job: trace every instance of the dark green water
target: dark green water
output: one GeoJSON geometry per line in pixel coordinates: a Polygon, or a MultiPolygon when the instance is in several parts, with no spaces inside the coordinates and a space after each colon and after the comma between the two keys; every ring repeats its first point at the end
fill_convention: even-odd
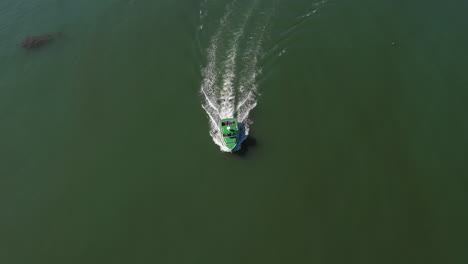
{"type": "MultiPolygon", "coordinates": [[[[324,2],[297,0],[239,0],[232,6],[233,18],[223,29],[220,22],[231,1],[179,1],[1,0],[0,5],[0,264],[53,263],[341,263],[433,263],[464,264],[468,262],[468,179],[468,103],[466,11],[466,2],[414,1],[329,0],[324,2]],[[210,137],[207,113],[202,108],[201,87],[209,49],[216,32],[220,31],[221,55],[233,41],[226,32],[238,32],[242,14],[252,12],[239,41],[239,52],[247,48],[250,38],[263,40],[255,70],[261,72],[255,81],[257,106],[250,112],[250,136],[240,154],[223,153],[210,137]],[[26,51],[17,46],[26,36],[55,32],[65,34],[38,50],[26,51]],[[265,25],[264,35],[260,38],[254,25],[265,25]]],[[[241,53],[235,69],[243,70],[241,53]]],[[[233,78],[234,84],[243,77],[242,73],[233,78]]],[[[226,65],[215,68],[222,73],[226,65]]]]}

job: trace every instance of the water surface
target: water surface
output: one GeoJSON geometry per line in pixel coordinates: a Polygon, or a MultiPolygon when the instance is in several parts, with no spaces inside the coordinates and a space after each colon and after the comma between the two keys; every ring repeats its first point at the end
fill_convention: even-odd
{"type": "Polygon", "coordinates": [[[468,40],[464,32],[466,3],[350,0],[309,1],[301,0],[100,1],[4,0],[0,4],[0,263],[327,263],[466,263],[468,166],[466,161],[468,145],[466,51],[468,40]],[[249,125],[248,136],[239,154],[224,153],[214,142],[210,114],[202,91],[212,73],[218,76],[211,90],[221,113],[244,113],[249,125]],[[17,46],[27,35],[61,32],[65,35],[37,50],[24,50],[17,46]]]}

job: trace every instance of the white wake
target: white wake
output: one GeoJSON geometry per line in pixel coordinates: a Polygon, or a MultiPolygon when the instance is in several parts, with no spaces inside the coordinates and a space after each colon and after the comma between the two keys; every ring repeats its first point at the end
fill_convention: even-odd
{"type": "MultiPolygon", "coordinates": [[[[202,106],[209,118],[210,128],[210,135],[222,151],[231,151],[222,144],[222,139],[219,129],[219,119],[237,117],[241,125],[242,135],[240,143],[246,139],[253,121],[249,119],[249,113],[257,104],[257,77],[260,73],[259,60],[261,59],[263,39],[268,25],[271,14],[256,15],[255,11],[258,7],[258,0],[249,2],[247,10],[243,10],[241,5],[235,5],[239,2],[235,0],[226,6],[226,10],[217,23],[217,28],[210,40],[208,48],[204,52],[206,56],[206,64],[201,71],[203,79],[201,86],[201,94],[203,99],[202,106]]],[[[204,19],[208,12],[202,8],[200,15],[200,20],[204,19]]],[[[204,28],[203,24],[199,26],[200,31],[204,28]]],[[[239,149],[241,144],[237,144],[239,149]]]]}

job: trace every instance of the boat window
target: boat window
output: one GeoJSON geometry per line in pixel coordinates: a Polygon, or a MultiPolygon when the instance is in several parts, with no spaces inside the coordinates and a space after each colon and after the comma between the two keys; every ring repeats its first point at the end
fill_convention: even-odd
{"type": "Polygon", "coordinates": [[[235,125],[237,123],[234,121],[223,121],[225,122],[221,122],[221,126],[235,125]]]}

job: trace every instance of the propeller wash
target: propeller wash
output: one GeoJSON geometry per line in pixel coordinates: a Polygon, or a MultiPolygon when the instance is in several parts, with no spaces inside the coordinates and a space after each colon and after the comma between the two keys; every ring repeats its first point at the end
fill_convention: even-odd
{"type": "MultiPolygon", "coordinates": [[[[258,0],[241,1],[235,0],[228,4],[222,17],[214,21],[215,29],[213,34],[209,37],[208,48],[201,48],[205,63],[201,68],[202,80],[200,92],[202,97],[202,106],[209,118],[210,134],[214,141],[222,151],[232,151],[223,144],[223,140],[220,130],[220,120],[235,117],[239,121],[241,133],[236,150],[240,148],[241,144],[248,136],[250,127],[253,122],[249,118],[249,113],[257,104],[257,79],[261,71],[259,63],[262,57],[262,45],[272,12],[263,12],[258,0]]],[[[204,23],[208,16],[207,1],[204,1],[200,13],[199,35],[203,34],[204,23]]]]}

